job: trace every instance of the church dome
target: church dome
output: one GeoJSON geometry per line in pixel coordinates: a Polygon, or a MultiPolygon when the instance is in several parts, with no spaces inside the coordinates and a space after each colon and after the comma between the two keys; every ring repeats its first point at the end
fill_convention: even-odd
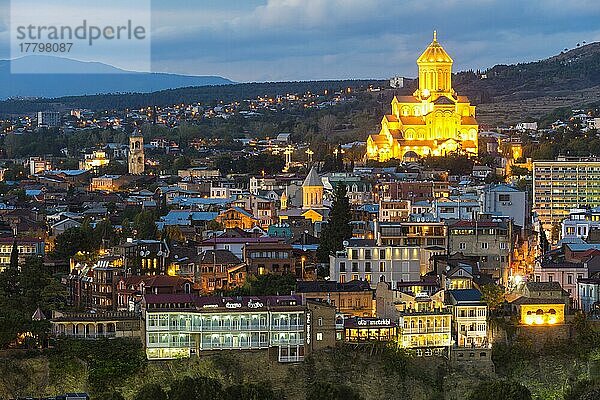
{"type": "Polygon", "coordinates": [[[433,40],[431,43],[421,55],[418,59],[416,63],[433,63],[437,62],[442,63],[452,63],[453,61],[437,40],[437,35],[435,30],[434,32],[433,40]]]}

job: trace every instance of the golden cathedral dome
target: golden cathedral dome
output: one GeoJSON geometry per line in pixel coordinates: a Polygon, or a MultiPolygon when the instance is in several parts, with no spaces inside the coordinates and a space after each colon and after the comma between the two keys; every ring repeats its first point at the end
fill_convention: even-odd
{"type": "Polygon", "coordinates": [[[418,59],[416,63],[433,63],[437,62],[442,63],[453,63],[452,59],[438,42],[437,39],[437,34],[434,30],[433,40],[429,46],[425,50],[418,59]]]}

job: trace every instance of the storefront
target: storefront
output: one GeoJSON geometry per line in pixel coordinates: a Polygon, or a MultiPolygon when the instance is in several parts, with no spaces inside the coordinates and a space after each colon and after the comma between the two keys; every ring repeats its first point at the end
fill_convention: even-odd
{"type": "Polygon", "coordinates": [[[397,325],[389,319],[367,318],[353,317],[355,318],[349,318],[344,321],[345,340],[351,342],[374,341],[388,341],[395,340],[397,335],[397,325]]]}

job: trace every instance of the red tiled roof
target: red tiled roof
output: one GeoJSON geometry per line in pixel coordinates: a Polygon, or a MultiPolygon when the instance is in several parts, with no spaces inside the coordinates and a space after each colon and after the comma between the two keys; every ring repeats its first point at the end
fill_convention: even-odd
{"type": "Polygon", "coordinates": [[[478,123],[477,121],[474,117],[470,116],[462,116],[461,119],[461,124],[464,125],[477,125],[478,123]]]}

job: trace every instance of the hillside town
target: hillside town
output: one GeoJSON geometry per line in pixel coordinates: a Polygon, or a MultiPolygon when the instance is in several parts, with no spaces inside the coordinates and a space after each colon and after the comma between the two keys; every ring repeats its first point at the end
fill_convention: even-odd
{"type": "MultiPolygon", "coordinates": [[[[262,353],[273,363],[297,364],[316,352],[349,343],[358,346],[384,342],[431,363],[443,357],[451,366],[482,374],[495,371],[492,353],[495,345],[526,339],[536,348],[549,340],[569,340],[579,335],[574,327],[583,320],[595,328],[600,320],[600,157],[543,152],[545,143],[568,132],[597,137],[600,117],[595,109],[573,109],[544,129],[531,121],[512,126],[480,127],[470,100],[451,89],[452,61],[433,35],[433,41],[419,59],[419,85],[413,96],[394,95],[377,134],[322,149],[290,132],[275,132],[273,136],[235,138],[233,148],[224,148],[220,138],[183,138],[169,132],[195,121],[258,116],[291,108],[331,109],[358,101],[352,88],[328,95],[329,100],[310,94],[269,97],[209,107],[183,104],[100,114],[88,110],[44,111],[3,120],[4,145],[0,173],[0,290],[14,304],[27,300],[29,315],[2,319],[4,348],[48,348],[65,339],[99,340],[118,338],[138,338],[148,361],[200,358],[219,351],[262,353]],[[63,148],[60,155],[15,157],[8,143],[23,134],[71,135],[107,129],[106,139],[78,149],[63,148]],[[45,282],[18,280],[33,276],[48,278],[45,282]],[[18,285],[31,289],[11,292],[18,285]]],[[[367,88],[368,92],[396,90],[403,80],[394,77],[393,88],[367,88]]]]}

